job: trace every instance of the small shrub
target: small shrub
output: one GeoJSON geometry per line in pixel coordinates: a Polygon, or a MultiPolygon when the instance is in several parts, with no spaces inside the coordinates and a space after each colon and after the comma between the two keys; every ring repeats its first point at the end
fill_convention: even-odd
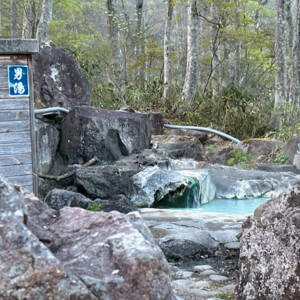
{"type": "Polygon", "coordinates": [[[247,168],[248,164],[250,163],[252,159],[252,155],[244,152],[240,150],[238,150],[232,152],[233,157],[229,158],[227,161],[227,165],[231,166],[235,165],[239,165],[242,168],[247,168]]]}
{"type": "Polygon", "coordinates": [[[221,292],[221,293],[216,295],[215,297],[218,298],[228,300],[234,300],[235,298],[234,292],[230,291],[225,291],[227,292],[221,292]]]}
{"type": "Polygon", "coordinates": [[[100,204],[98,203],[93,203],[89,205],[87,209],[87,210],[92,211],[100,211],[100,204]]]}
{"type": "Polygon", "coordinates": [[[216,146],[214,145],[209,145],[206,147],[206,151],[211,152],[213,152],[216,148],[216,146]]]}
{"type": "Polygon", "coordinates": [[[274,163],[279,164],[289,164],[290,162],[289,158],[283,154],[281,153],[277,153],[273,161],[274,163]]]}

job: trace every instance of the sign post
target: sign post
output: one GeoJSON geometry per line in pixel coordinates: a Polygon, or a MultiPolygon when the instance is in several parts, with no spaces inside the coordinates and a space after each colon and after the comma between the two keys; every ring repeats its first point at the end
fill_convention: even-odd
{"type": "Polygon", "coordinates": [[[37,40],[5,39],[0,39],[0,176],[3,176],[10,183],[24,188],[37,194],[36,161],[36,152],[34,134],[34,108],[33,91],[32,68],[32,54],[39,52],[39,46],[37,40]]]}

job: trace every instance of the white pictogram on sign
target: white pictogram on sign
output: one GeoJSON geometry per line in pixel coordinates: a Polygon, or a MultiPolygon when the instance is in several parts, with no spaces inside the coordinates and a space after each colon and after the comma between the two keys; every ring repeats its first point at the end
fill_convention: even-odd
{"type": "Polygon", "coordinates": [[[21,80],[22,78],[23,72],[22,68],[15,68],[14,71],[14,80],[21,80]]]}
{"type": "Polygon", "coordinates": [[[13,86],[15,95],[16,94],[24,94],[25,90],[25,88],[22,82],[17,82],[19,83],[15,83],[13,86]]]}

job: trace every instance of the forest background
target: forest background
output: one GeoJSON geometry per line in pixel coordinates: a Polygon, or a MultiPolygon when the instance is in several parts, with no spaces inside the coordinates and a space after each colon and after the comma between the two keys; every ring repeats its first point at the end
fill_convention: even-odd
{"type": "Polygon", "coordinates": [[[252,137],[273,137],[285,140],[300,133],[300,36],[300,0],[122,0],[0,0],[0,37],[38,38],[42,44],[49,40],[70,52],[78,61],[86,74],[93,91],[92,105],[103,108],[118,109],[125,105],[139,111],[161,111],[167,119],[178,124],[207,126],[222,130],[240,139],[252,137]]]}

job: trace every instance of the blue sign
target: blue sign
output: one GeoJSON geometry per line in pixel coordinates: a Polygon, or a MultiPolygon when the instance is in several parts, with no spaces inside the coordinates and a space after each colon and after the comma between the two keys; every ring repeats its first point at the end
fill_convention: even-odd
{"type": "Polygon", "coordinates": [[[28,72],[28,66],[24,65],[12,65],[8,66],[8,74],[9,92],[9,96],[13,96],[17,97],[22,96],[29,96],[28,72]]]}

